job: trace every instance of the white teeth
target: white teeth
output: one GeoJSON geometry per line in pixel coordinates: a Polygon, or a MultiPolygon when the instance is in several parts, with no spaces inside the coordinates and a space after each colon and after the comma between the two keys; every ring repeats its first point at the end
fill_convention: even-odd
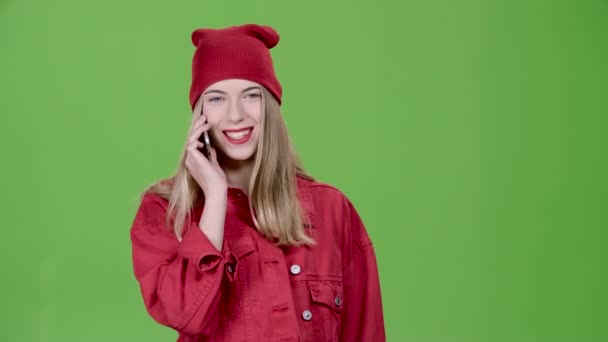
{"type": "Polygon", "coordinates": [[[237,132],[226,132],[226,133],[230,138],[235,139],[240,139],[247,135],[248,135],[251,130],[249,128],[248,130],[237,132]]]}

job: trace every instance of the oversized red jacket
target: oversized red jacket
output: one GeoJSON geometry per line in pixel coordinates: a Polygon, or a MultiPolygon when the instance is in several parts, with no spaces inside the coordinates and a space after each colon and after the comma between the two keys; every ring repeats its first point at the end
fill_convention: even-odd
{"type": "Polygon", "coordinates": [[[132,252],[135,277],[139,283],[147,311],[158,323],[171,327],[179,333],[177,342],[210,341],[299,341],[304,342],[347,341],[378,342],[385,341],[385,334],[378,272],[374,249],[363,223],[353,205],[343,193],[330,185],[298,177],[298,198],[311,219],[312,237],[319,243],[312,247],[277,247],[256,231],[248,207],[248,196],[237,188],[229,188],[223,247],[221,252],[216,249],[198,227],[202,206],[194,207],[192,218],[180,243],[164,222],[168,202],[156,194],[146,193],[135,215],[131,230],[132,252]]]}

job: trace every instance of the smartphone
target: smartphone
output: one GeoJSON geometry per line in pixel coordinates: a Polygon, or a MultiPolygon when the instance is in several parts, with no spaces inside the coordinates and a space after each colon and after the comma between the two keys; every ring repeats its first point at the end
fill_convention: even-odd
{"type": "MultiPolygon", "coordinates": [[[[209,139],[209,132],[205,131],[197,140],[203,143],[203,147],[200,148],[201,152],[203,152],[203,154],[208,160],[211,155],[211,149],[210,151],[211,143],[211,139],[209,139]]],[[[205,123],[207,123],[207,120],[205,120],[205,123]]]]}
{"type": "Polygon", "coordinates": [[[210,158],[210,148],[211,144],[208,132],[206,131],[199,137],[199,141],[203,142],[204,146],[200,148],[200,149],[205,157],[208,159],[210,158]]]}

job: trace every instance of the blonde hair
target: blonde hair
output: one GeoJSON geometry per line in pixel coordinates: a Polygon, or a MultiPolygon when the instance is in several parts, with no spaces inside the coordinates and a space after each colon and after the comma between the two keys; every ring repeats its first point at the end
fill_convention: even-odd
{"type": "MultiPolygon", "coordinates": [[[[249,210],[259,233],[279,245],[291,245],[314,244],[315,242],[304,230],[304,219],[310,228],[309,220],[299,202],[297,195],[297,176],[311,180],[315,179],[305,172],[291,142],[279,104],[266,88],[262,86],[262,116],[254,166],[249,186],[250,191],[249,210]]],[[[185,159],[187,154],[186,143],[175,175],[167,180],[160,180],[146,188],[140,196],[140,201],[147,192],[155,193],[168,200],[169,204],[166,216],[166,225],[172,227],[177,239],[181,241],[184,223],[191,221],[191,210],[196,203],[204,200],[204,192],[185,167],[185,159]]],[[[193,120],[202,114],[202,95],[196,103],[193,113],[193,120]]]]}

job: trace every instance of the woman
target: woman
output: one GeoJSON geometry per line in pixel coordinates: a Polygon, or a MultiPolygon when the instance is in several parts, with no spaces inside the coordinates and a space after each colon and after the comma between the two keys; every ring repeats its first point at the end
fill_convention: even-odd
{"type": "Polygon", "coordinates": [[[357,212],[346,196],[334,187],[314,180],[301,167],[290,141],[280,108],[282,89],[275,75],[269,50],[279,42],[279,35],[272,27],[249,24],[221,29],[199,29],[193,32],[192,41],[196,48],[193,61],[190,103],[193,110],[193,119],[186,146],[175,175],[153,185],[144,191],[131,230],[133,265],[147,311],[158,322],[179,331],[179,341],[383,341],[385,337],[377,264],[371,241],[357,212]],[[202,152],[201,134],[208,132],[211,142],[208,159],[202,152]]]}

